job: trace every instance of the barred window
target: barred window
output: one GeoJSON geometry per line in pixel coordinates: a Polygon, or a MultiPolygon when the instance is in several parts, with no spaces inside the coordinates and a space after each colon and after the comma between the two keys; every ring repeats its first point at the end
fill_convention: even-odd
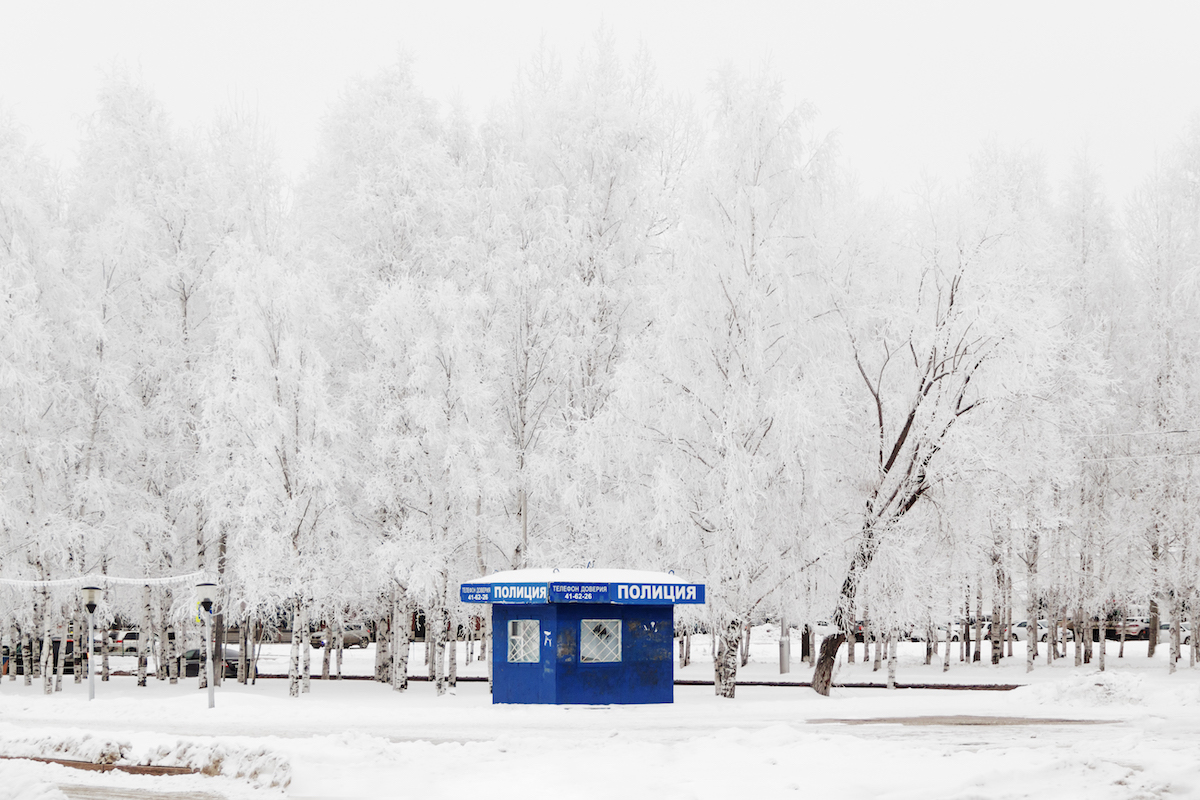
{"type": "Polygon", "coordinates": [[[581,625],[580,652],[580,662],[589,663],[621,662],[621,620],[609,619],[605,620],[595,619],[583,619],[581,625]]]}
{"type": "Polygon", "coordinates": [[[536,663],[540,661],[539,635],[540,625],[539,620],[526,620],[510,620],[508,626],[508,663],[536,663]]]}

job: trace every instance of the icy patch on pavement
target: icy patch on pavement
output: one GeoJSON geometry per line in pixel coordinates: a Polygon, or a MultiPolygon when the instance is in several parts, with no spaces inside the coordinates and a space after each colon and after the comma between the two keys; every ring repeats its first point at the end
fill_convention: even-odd
{"type": "Polygon", "coordinates": [[[1023,690],[1038,702],[1090,707],[1122,705],[1143,705],[1146,699],[1142,676],[1097,671],[1092,673],[1072,676],[1064,680],[1032,686],[1023,690]]]}
{"type": "Polygon", "coordinates": [[[232,739],[177,739],[171,743],[155,741],[133,734],[128,738],[117,738],[76,729],[36,735],[0,736],[0,752],[8,756],[49,758],[128,766],[149,766],[182,767],[196,770],[205,775],[225,777],[245,781],[258,788],[287,788],[291,780],[291,765],[286,757],[261,745],[245,746],[232,739]]]}

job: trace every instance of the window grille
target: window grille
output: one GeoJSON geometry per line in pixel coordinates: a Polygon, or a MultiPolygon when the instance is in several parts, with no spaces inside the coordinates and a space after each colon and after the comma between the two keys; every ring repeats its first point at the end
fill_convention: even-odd
{"type": "Polygon", "coordinates": [[[540,625],[539,620],[510,620],[508,627],[508,663],[536,663],[540,661],[539,635],[540,625]]]}
{"type": "Polygon", "coordinates": [[[580,652],[580,662],[589,663],[621,662],[621,620],[607,619],[609,620],[583,619],[581,625],[580,652]]]}

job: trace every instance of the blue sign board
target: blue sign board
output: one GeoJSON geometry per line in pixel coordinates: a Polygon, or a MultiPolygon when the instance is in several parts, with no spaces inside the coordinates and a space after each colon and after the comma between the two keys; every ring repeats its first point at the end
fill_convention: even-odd
{"type": "Polygon", "coordinates": [[[550,582],[546,583],[463,583],[460,588],[460,601],[467,603],[533,604],[558,603],[600,603],[644,605],[701,604],[705,603],[705,587],[701,584],[673,583],[610,583],[550,582]]]}

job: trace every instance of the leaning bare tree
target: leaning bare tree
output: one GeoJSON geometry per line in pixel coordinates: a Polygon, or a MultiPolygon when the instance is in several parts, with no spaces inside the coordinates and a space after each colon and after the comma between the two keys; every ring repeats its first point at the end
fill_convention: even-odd
{"type": "Polygon", "coordinates": [[[949,275],[939,274],[935,264],[922,275],[920,304],[929,306],[924,327],[917,320],[902,338],[882,335],[878,341],[868,343],[856,331],[848,313],[840,312],[857,372],[869,394],[878,438],[878,464],[866,503],[861,529],[835,605],[834,618],[837,633],[826,637],[821,646],[812,683],[817,693],[828,695],[836,655],[855,619],[854,608],[860,579],[876,555],[882,538],[931,488],[930,465],[944,445],[956,422],[980,404],[973,391],[973,379],[998,344],[996,337],[976,333],[961,293],[965,264],[961,261],[949,275]]]}

